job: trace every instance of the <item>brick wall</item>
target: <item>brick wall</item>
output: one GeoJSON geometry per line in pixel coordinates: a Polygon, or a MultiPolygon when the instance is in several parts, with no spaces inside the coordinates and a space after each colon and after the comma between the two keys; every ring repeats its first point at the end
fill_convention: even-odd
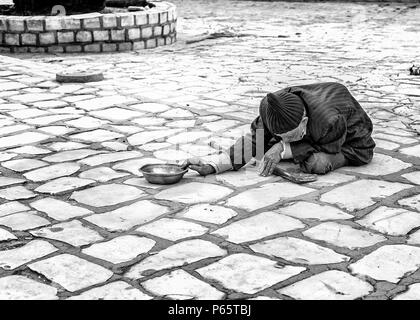
{"type": "Polygon", "coordinates": [[[92,13],[88,14],[55,17],[35,16],[31,17],[9,16],[0,16],[0,52],[22,53],[27,52],[102,52],[135,50],[154,47],[172,43],[176,41],[176,28],[177,14],[175,5],[165,2],[157,2],[155,8],[143,11],[109,14],[92,13]]]}

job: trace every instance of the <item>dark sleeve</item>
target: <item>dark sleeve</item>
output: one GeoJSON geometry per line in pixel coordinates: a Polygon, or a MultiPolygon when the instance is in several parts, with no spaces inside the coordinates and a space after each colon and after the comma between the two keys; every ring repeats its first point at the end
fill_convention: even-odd
{"type": "Polygon", "coordinates": [[[347,127],[346,121],[342,115],[338,115],[327,125],[323,133],[321,138],[316,142],[311,141],[307,139],[291,143],[291,148],[293,159],[297,162],[301,162],[308,158],[312,154],[318,152],[323,152],[332,154],[341,152],[341,149],[346,139],[347,127]]]}
{"type": "Polygon", "coordinates": [[[269,149],[269,141],[271,140],[272,136],[263,123],[259,115],[251,124],[251,132],[240,138],[230,148],[228,152],[230,157],[233,168],[233,170],[238,170],[250,161],[254,157],[258,159],[262,158],[267,150],[269,149]]]}

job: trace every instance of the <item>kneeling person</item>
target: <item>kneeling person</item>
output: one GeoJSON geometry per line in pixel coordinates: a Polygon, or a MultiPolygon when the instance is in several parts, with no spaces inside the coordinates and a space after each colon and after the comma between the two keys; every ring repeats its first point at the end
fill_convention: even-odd
{"type": "Polygon", "coordinates": [[[324,174],[346,165],[357,166],[367,164],[372,160],[375,143],[371,136],[373,126],[370,118],[344,85],[330,82],[307,85],[289,87],[267,95],[260,103],[259,116],[251,123],[251,132],[237,140],[235,144],[228,150],[214,156],[189,159],[184,165],[204,175],[223,172],[229,170],[238,170],[254,157],[262,160],[259,170],[261,175],[266,176],[272,174],[277,164],[283,159],[290,159],[299,164],[303,172],[319,174],[324,174]]]}

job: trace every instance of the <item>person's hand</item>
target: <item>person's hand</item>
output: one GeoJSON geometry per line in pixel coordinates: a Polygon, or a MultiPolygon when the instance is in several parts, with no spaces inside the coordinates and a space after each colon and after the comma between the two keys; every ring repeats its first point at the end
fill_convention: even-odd
{"type": "Polygon", "coordinates": [[[283,146],[281,142],[279,142],[272,146],[265,154],[262,160],[258,170],[261,176],[268,176],[272,174],[274,170],[276,165],[281,161],[281,154],[283,151],[283,146]]]}
{"type": "Polygon", "coordinates": [[[187,159],[182,165],[182,168],[185,169],[189,167],[191,169],[198,172],[201,176],[204,176],[215,173],[217,171],[211,165],[207,164],[204,163],[201,159],[197,158],[189,158],[191,159],[187,159]]]}

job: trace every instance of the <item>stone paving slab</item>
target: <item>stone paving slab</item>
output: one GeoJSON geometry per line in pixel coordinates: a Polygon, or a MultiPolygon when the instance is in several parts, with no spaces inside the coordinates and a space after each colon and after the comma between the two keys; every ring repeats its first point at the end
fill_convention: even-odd
{"type": "Polygon", "coordinates": [[[113,54],[41,55],[0,55],[0,299],[284,299],[418,299],[420,228],[420,120],[419,77],[408,76],[408,68],[420,58],[417,46],[420,9],[401,4],[306,3],[302,6],[284,2],[172,0],[179,8],[178,43],[150,50],[113,54]],[[179,162],[187,157],[212,155],[219,146],[228,147],[240,136],[249,132],[249,124],[257,115],[260,101],[266,94],[286,86],[312,83],[320,81],[335,81],[345,84],[371,117],[374,123],[375,157],[371,164],[357,168],[347,167],[319,178],[316,182],[301,186],[290,183],[279,177],[260,177],[252,164],[241,170],[204,178],[190,170],[179,185],[164,186],[147,183],[138,169],[149,163],[179,162]],[[83,84],[60,84],[55,81],[55,73],[74,68],[104,72],[105,81],[83,84]],[[233,37],[203,38],[210,33],[238,35],[233,37]]]}

